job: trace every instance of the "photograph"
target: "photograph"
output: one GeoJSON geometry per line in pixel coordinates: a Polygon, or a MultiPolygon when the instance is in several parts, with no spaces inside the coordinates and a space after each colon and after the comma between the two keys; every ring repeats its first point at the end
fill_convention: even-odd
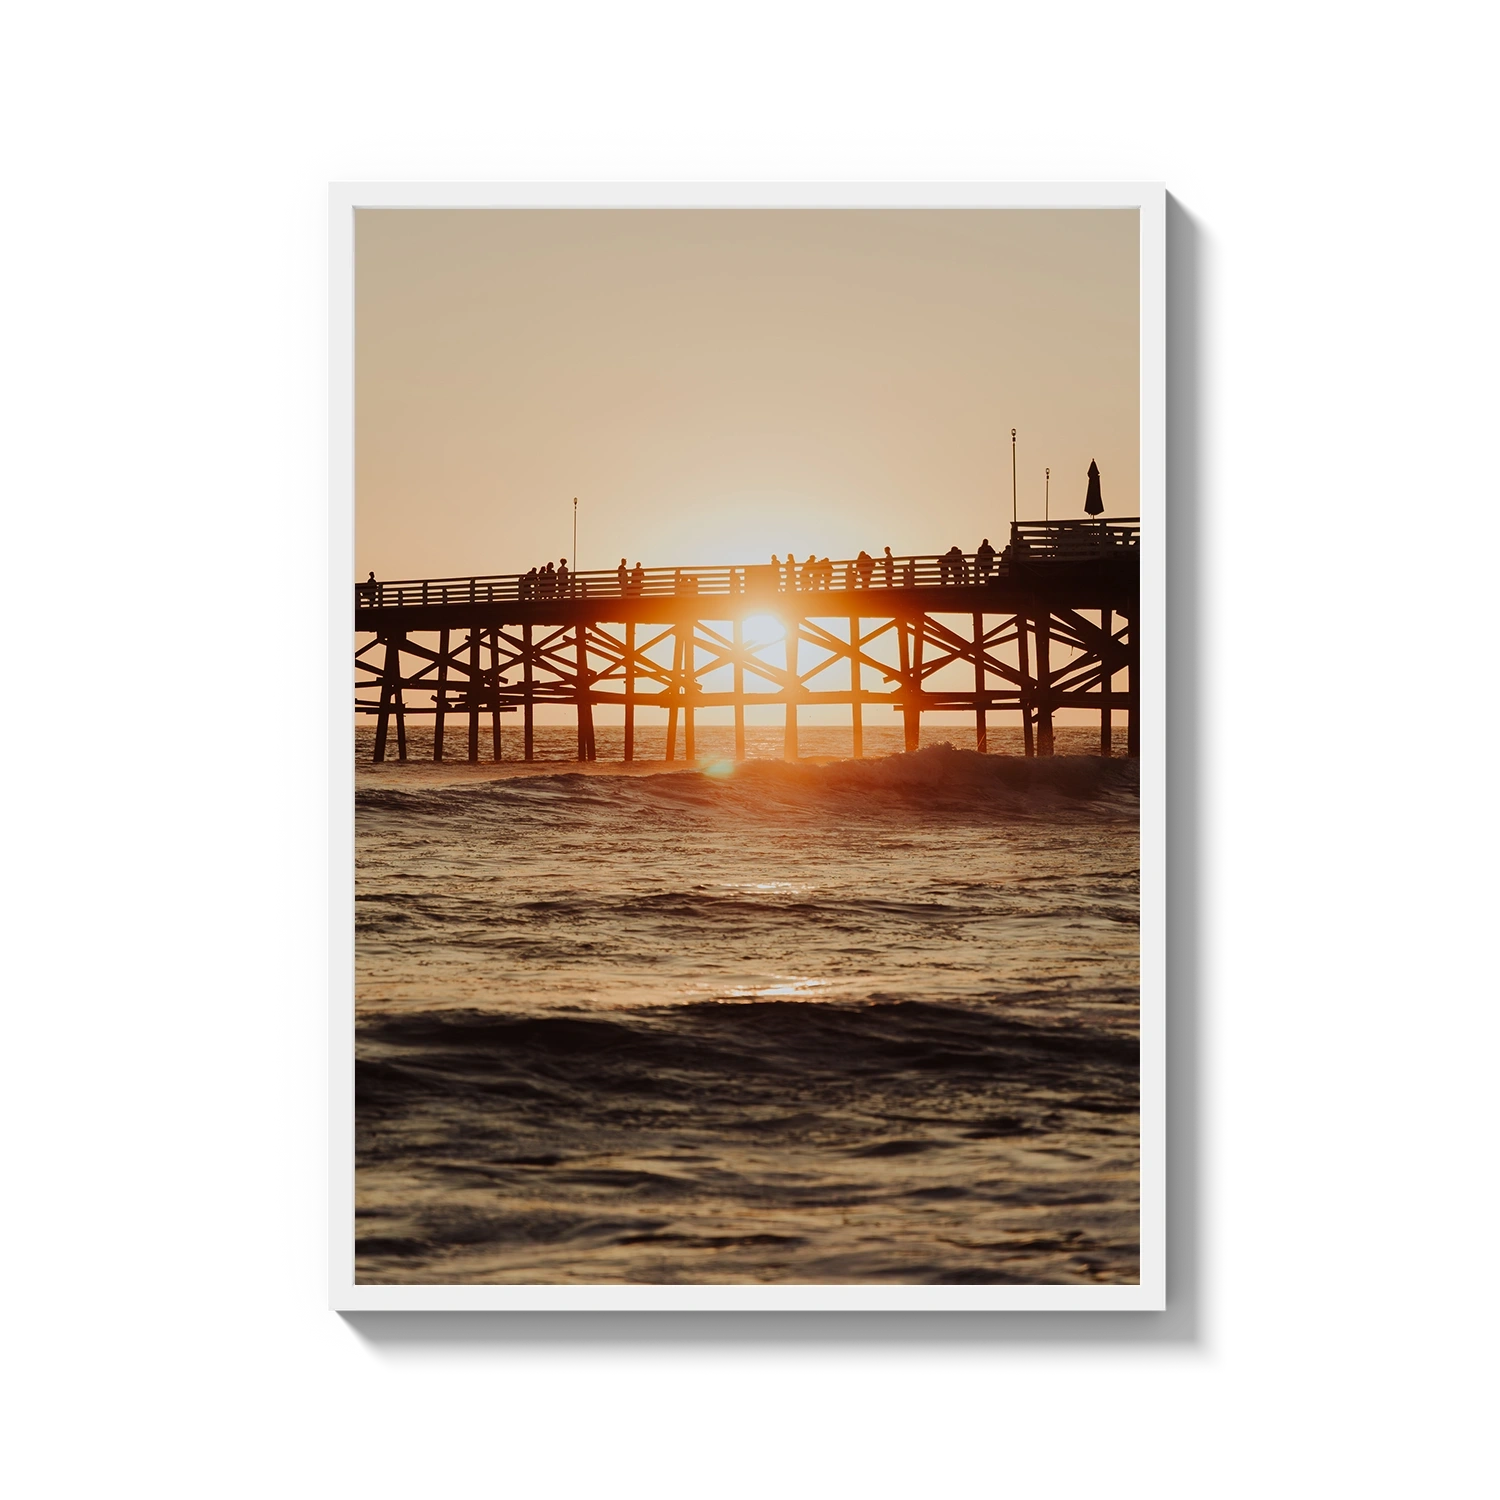
{"type": "Polygon", "coordinates": [[[1143,645],[1142,567],[1161,569],[1161,506],[1144,494],[1143,405],[1143,271],[1141,207],[454,207],[353,205],[349,291],[352,530],[352,685],[337,688],[352,740],[353,940],[350,1159],[352,1219],[334,1237],[355,1287],[945,1287],[1142,1288],[1142,763],[1160,765],[1159,695],[1143,645]]]}

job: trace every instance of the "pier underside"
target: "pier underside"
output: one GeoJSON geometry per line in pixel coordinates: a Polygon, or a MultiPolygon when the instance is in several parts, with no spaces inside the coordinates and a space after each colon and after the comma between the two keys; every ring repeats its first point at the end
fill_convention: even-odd
{"type": "Polygon", "coordinates": [[[1022,725],[1026,754],[1052,754],[1054,716],[1062,709],[1083,709],[1099,716],[1099,754],[1109,756],[1116,714],[1127,726],[1128,754],[1138,754],[1138,592],[1131,567],[1073,566],[955,582],[792,591],[757,583],[755,568],[742,570],[739,586],[711,596],[692,589],[667,594],[497,599],[474,583],[392,589],[361,599],[356,612],[356,712],[376,718],[374,761],[407,757],[406,721],[415,715],[434,721],[433,758],[478,760],[482,725],[488,719],[493,756],[501,757],[501,715],[521,714],[523,756],[532,759],[535,711],[539,705],[569,705],[576,711],[579,760],[595,759],[595,715],[608,706],[624,719],[624,760],[634,760],[636,716],[642,707],[666,711],[666,758],[695,758],[695,716],[708,709],[732,709],[737,756],[743,757],[746,710],[773,704],[781,710],[788,758],[798,755],[798,711],[805,705],[844,705],[850,710],[855,756],[863,754],[863,719],[870,706],[896,711],[904,724],[906,749],[917,748],[924,712],[972,712],[980,750],[987,750],[987,727],[994,715],[1022,725]]]}

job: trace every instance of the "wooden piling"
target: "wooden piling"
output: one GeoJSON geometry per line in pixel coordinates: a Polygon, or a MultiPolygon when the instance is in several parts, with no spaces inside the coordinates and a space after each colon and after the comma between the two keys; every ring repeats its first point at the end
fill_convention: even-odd
{"type": "Polygon", "coordinates": [[[1037,664],[1037,755],[1050,757],[1054,752],[1050,659],[1050,630],[1051,616],[1049,607],[1038,611],[1035,621],[1037,664]]]}
{"type": "Polygon", "coordinates": [[[581,620],[576,628],[575,638],[576,660],[575,704],[577,731],[577,759],[582,762],[592,759],[592,711],[588,683],[586,635],[586,626],[581,620]]]}
{"type": "Polygon", "coordinates": [[[395,657],[395,672],[392,685],[394,697],[393,707],[396,722],[398,761],[404,763],[407,759],[407,747],[405,721],[404,686],[400,665],[401,648],[405,645],[405,634],[397,638],[395,657]]]}
{"type": "Polygon", "coordinates": [[[784,737],[784,760],[795,761],[799,758],[798,718],[799,658],[800,620],[795,618],[788,621],[785,643],[785,654],[787,679],[784,737]]]}
{"type": "Polygon", "coordinates": [[[983,612],[977,612],[972,615],[975,654],[974,665],[974,676],[976,699],[976,746],[979,754],[987,754],[987,713],[983,695],[987,686],[983,662],[985,638],[983,612]]]}
{"type": "Polygon", "coordinates": [[[492,759],[496,762],[502,761],[502,744],[500,690],[500,659],[498,629],[492,626],[489,633],[490,639],[492,731],[493,740],[492,749],[492,759]]]}
{"type": "Polygon", "coordinates": [[[527,622],[523,627],[523,759],[530,763],[534,758],[534,691],[533,668],[533,626],[527,622]]]}
{"type": "Polygon", "coordinates": [[[399,672],[399,652],[396,635],[386,637],[386,656],[382,674],[373,759],[373,763],[384,763],[386,753],[394,678],[399,672]]]}
{"type": "Polygon", "coordinates": [[[696,671],[696,649],[695,627],[690,624],[683,645],[683,683],[684,701],[683,712],[684,734],[684,759],[689,766],[696,762],[695,729],[695,702],[697,686],[696,671]]]}
{"type": "Polygon", "coordinates": [[[635,622],[627,622],[625,626],[624,703],[624,740],[623,759],[627,764],[634,761],[635,712],[635,622]]]}
{"type": "Polygon", "coordinates": [[[903,691],[904,748],[908,754],[919,748],[920,732],[920,711],[916,702],[917,689],[911,667],[912,659],[912,643],[908,633],[913,630],[913,621],[904,618],[897,621],[896,631],[898,639],[899,673],[903,691]]]}
{"type": "Polygon", "coordinates": [[[863,758],[862,691],[862,674],[859,659],[861,636],[861,619],[856,616],[849,619],[850,637],[851,708],[851,753],[853,758],[863,758]]]}
{"type": "Polygon", "coordinates": [[[1135,612],[1127,616],[1130,648],[1128,656],[1128,684],[1127,755],[1134,758],[1139,756],[1139,733],[1140,715],[1139,682],[1140,644],[1138,636],[1139,618],[1139,606],[1135,612]]]}
{"type": "Polygon", "coordinates": [[[468,689],[469,714],[468,719],[468,762],[477,763],[479,759],[479,724],[481,691],[480,642],[480,628],[475,625],[470,627],[469,644],[468,689]]]}
{"type": "Polygon", "coordinates": [[[674,635],[670,696],[668,712],[668,725],[664,760],[672,763],[675,759],[679,704],[681,688],[682,637],[679,629],[674,635]]]}
{"type": "Polygon", "coordinates": [[[1024,752],[1025,757],[1035,757],[1035,750],[1032,709],[1033,685],[1030,673],[1028,642],[1028,616],[1019,612],[1016,617],[1017,642],[1019,673],[1021,679],[1020,700],[1023,732],[1024,752]]]}
{"type": "Polygon", "coordinates": [[[733,638],[734,660],[733,674],[735,747],[734,756],[737,762],[745,760],[746,756],[745,742],[744,691],[743,667],[741,658],[743,650],[743,624],[741,616],[737,613],[733,621],[733,638]]]}
{"type": "Polygon", "coordinates": [[[1101,629],[1103,637],[1100,650],[1101,662],[1100,756],[1108,759],[1112,754],[1112,723],[1111,704],[1113,651],[1112,646],[1112,612],[1110,606],[1105,605],[1101,610],[1101,629]]]}
{"type": "Polygon", "coordinates": [[[440,763],[444,757],[444,743],[448,665],[450,646],[450,630],[445,628],[440,631],[436,714],[435,712],[433,760],[440,763]]]}

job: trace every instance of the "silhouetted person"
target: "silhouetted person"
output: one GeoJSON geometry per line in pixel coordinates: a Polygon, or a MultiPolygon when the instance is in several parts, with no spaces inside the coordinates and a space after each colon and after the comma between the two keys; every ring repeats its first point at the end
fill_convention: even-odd
{"type": "Polygon", "coordinates": [[[521,580],[519,592],[522,599],[534,599],[537,594],[538,570],[534,565],[521,580]]]}
{"type": "Polygon", "coordinates": [[[856,566],[860,588],[869,589],[875,560],[862,548],[856,560],[856,566]]]}
{"type": "Polygon", "coordinates": [[[629,575],[626,558],[622,557],[617,569],[618,590],[621,596],[626,595],[629,575]]]}
{"type": "Polygon", "coordinates": [[[976,572],[978,581],[983,582],[987,580],[994,566],[995,558],[995,552],[988,538],[984,538],[976,552],[976,572]]]}
{"type": "Polygon", "coordinates": [[[779,556],[773,553],[771,557],[771,566],[774,583],[774,587],[779,591],[782,587],[781,576],[781,566],[779,556]]]}
{"type": "Polygon", "coordinates": [[[566,597],[569,593],[571,581],[566,558],[562,558],[556,575],[558,596],[566,597]]]}
{"type": "Polygon", "coordinates": [[[894,559],[890,547],[885,545],[883,559],[885,582],[885,586],[889,588],[894,586],[894,559]]]}
{"type": "Polygon", "coordinates": [[[371,570],[365,583],[360,585],[359,593],[373,605],[378,595],[378,586],[374,572],[371,570]]]}
{"type": "Polygon", "coordinates": [[[643,592],[644,582],[644,571],[641,564],[638,560],[631,574],[631,591],[633,595],[639,595],[643,592]]]}

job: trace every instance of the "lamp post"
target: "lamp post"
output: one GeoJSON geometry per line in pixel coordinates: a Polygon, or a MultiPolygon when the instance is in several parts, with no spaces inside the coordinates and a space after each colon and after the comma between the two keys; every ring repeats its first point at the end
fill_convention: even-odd
{"type": "Polygon", "coordinates": [[[1044,507],[1044,517],[1046,521],[1050,523],[1050,466],[1045,469],[1046,481],[1044,507]]]}
{"type": "Polygon", "coordinates": [[[1016,443],[1017,429],[1013,427],[1011,431],[1012,442],[1013,494],[1013,529],[1018,519],[1017,506],[1016,454],[1016,443]]]}
{"type": "Polygon", "coordinates": [[[574,496],[573,501],[573,547],[572,554],[574,575],[579,571],[579,562],[577,546],[577,515],[578,499],[574,496]]]}

